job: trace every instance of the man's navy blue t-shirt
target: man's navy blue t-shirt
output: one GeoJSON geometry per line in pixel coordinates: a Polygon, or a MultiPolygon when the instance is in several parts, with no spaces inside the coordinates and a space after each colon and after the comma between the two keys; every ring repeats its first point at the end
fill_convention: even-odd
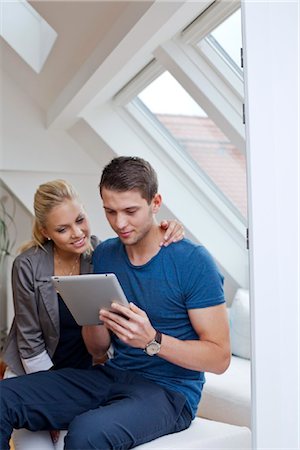
{"type": "MultiPolygon", "coordinates": [[[[223,284],[223,277],[219,272],[213,259],[206,249],[201,245],[197,245],[186,239],[163,248],[149,261],[145,265],[137,266],[131,264],[126,252],[125,247],[119,239],[115,238],[102,242],[95,250],[93,260],[95,273],[115,273],[128,299],[145,311],[153,327],[162,333],[183,340],[198,340],[199,338],[192,326],[188,314],[188,310],[208,307],[224,303],[223,284]]],[[[130,347],[113,335],[114,357],[105,364],[123,370],[132,370],[153,381],[168,388],[182,393],[186,398],[192,414],[194,417],[199,402],[204,381],[204,373],[184,368],[165,360],[157,355],[150,358],[142,349],[130,347]]]]}

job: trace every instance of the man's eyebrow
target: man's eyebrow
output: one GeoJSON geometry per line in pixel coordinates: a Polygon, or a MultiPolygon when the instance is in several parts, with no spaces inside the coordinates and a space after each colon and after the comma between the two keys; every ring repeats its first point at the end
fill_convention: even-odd
{"type": "MultiPolygon", "coordinates": [[[[131,205],[133,206],[129,206],[123,209],[123,211],[125,211],[134,209],[138,209],[141,207],[138,205],[131,205]]],[[[107,206],[103,205],[103,208],[106,210],[115,211],[115,209],[107,206]]]]}

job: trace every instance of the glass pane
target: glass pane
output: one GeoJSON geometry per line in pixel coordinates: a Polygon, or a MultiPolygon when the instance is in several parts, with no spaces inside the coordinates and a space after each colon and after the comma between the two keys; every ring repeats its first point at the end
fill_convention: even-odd
{"type": "Polygon", "coordinates": [[[241,19],[241,13],[240,9],[239,9],[212,31],[208,37],[208,40],[222,53],[230,64],[234,64],[237,69],[241,70],[241,59],[240,54],[242,46],[241,19]]]}
{"type": "Polygon", "coordinates": [[[177,141],[185,153],[210,180],[227,198],[245,218],[247,213],[246,192],[246,168],[245,155],[232,145],[228,138],[223,133],[174,78],[166,72],[153,82],[138,96],[152,113],[177,141]]]}
{"type": "Polygon", "coordinates": [[[206,114],[194,100],[183,88],[170,73],[166,71],[139,94],[139,97],[154,114],[163,113],[169,113],[175,115],[185,115],[206,116],[206,114]]]}

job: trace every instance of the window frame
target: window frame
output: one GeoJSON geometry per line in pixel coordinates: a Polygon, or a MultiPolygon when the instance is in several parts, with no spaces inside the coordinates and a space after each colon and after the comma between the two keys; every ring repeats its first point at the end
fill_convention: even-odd
{"type": "MultiPolygon", "coordinates": [[[[239,150],[245,153],[245,131],[243,121],[243,83],[240,76],[233,72],[228,65],[206,41],[203,46],[206,47],[201,51],[196,44],[200,36],[204,37],[203,28],[208,32],[213,29],[240,7],[237,1],[225,3],[214,2],[189,26],[156,48],[153,53],[153,59],[114,96],[113,102],[118,108],[122,108],[135,119],[146,132],[150,134],[162,151],[169,151],[172,156],[176,155],[176,163],[190,173],[183,156],[177,157],[182,153],[181,146],[168,136],[167,130],[162,126],[157,126],[151,118],[151,111],[148,118],[143,108],[137,106],[135,99],[142,90],[166,70],[171,74],[206,112],[209,116],[239,150]],[[205,26],[201,25],[205,20],[205,26]],[[201,29],[202,35],[198,34],[201,29]]],[[[227,217],[234,215],[242,225],[243,229],[247,224],[246,219],[223,193],[208,179],[207,175],[198,170],[198,174],[195,178],[208,197],[227,217]],[[220,200],[227,206],[222,208],[220,200]],[[204,181],[210,186],[206,188],[204,181]]],[[[230,222],[236,224],[236,220],[229,218],[230,222]]],[[[195,168],[193,175],[195,177],[195,168]]]]}
{"type": "MultiPolygon", "coordinates": [[[[174,216],[184,222],[188,234],[193,238],[207,247],[225,272],[227,283],[231,286],[239,285],[247,288],[249,282],[248,275],[248,253],[246,245],[246,223],[224,202],[209,185],[202,180],[203,190],[195,186],[195,179],[189,164],[185,160],[186,170],[182,171],[183,159],[174,160],[165,149],[172,147],[165,134],[160,133],[156,126],[151,127],[143,114],[131,105],[134,115],[127,105],[148,83],[165,70],[161,60],[157,61],[157,51],[164,51],[167,43],[173,46],[183,58],[189,58],[176,44],[184,23],[191,23],[197,15],[197,9],[195,3],[184,2],[171,19],[154,35],[151,42],[143,36],[141,26],[137,26],[136,31],[132,30],[128,39],[139,44],[138,57],[136,53],[129,53],[125,65],[118,65],[118,70],[114,69],[109,80],[103,86],[96,99],[90,102],[87,108],[80,115],[111,149],[117,155],[136,155],[147,159],[156,169],[159,175],[161,189],[164,195],[164,203],[174,216]],[[114,90],[115,95],[109,95],[114,90]]],[[[181,66],[174,66],[186,81],[186,83],[175,77],[190,94],[189,90],[199,93],[199,89],[186,73],[180,72],[181,66]]],[[[127,49],[126,39],[113,55],[116,61],[123,60],[127,49]]],[[[225,124],[243,145],[245,139],[234,129],[231,116],[230,121],[225,117],[225,124]]],[[[153,23],[153,15],[150,10],[147,19],[143,17],[143,28],[148,23],[153,23]]],[[[241,123],[241,114],[237,114],[234,108],[224,102],[227,108],[231,108],[237,120],[241,123]]],[[[194,54],[198,53],[192,46],[185,45],[194,54]]],[[[175,59],[169,57],[171,67],[175,59]]],[[[219,113],[220,122],[224,116],[219,113]]],[[[193,69],[193,78],[197,71],[193,69]]],[[[168,68],[174,77],[174,72],[168,68]]],[[[216,122],[215,117],[211,118],[216,122]]]]}

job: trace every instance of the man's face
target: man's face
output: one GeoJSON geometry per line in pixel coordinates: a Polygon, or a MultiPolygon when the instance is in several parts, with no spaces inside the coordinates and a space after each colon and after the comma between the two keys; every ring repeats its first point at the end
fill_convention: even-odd
{"type": "Polygon", "coordinates": [[[102,195],[103,205],[107,219],[110,225],[125,245],[133,245],[139,243],[149,232],[155,223],[154,216],[161,204],[161,198],[159,194],[156,194],[149,205],[145,199],[143,198],[138,190],[134,190],[121,192],[102,188],[102,195]]]}

